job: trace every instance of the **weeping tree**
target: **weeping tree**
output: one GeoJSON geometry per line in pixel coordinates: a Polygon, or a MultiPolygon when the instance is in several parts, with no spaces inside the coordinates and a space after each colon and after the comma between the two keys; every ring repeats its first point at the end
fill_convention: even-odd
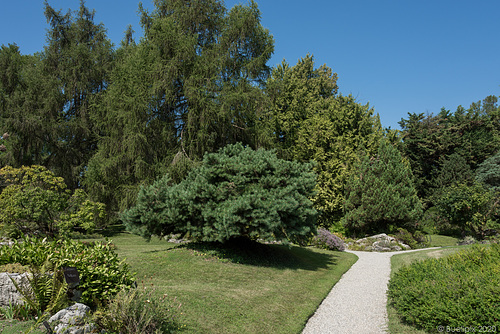
{"type": "Polygon", "coordinates": [[[260,23],[260,13],[254,1],[245,6],[239,4],[228,11],[219,0],[200,1],[165,1],[155,0],[155,9],[150,13],[140,7],[144,38],[137,44],[131,42],[130,32],[119,50],[115,68],[111,74],[111,83],[103,95],[98,98],[93,116],[99,135],[98,150],[89,163],[84,183],[94,197],[109,204],[111,210],[123,210],[133,204],[140,185],[149,184],[175,166],[177,161],[190,165],[203,157],[205,152],[212,152],[230,143],[240,142],[255,147],[259,141],[256,122],[265,105],[261,85],[268,76],[269,70],[266,64],[273,51],[273,40],[268,30],[264,29],[260,23]]]}
{"type": "Polygon", "coordinates": [[[141,188],[137,200],[137,204],[120,215],[128,230],[148,238],[153,235],[162,236],[172,233],[185,234],[196,240],[224,242],[243,237],[248,239],[279,240],[285,242],[304,242],[314,235],[317,212],[309,199],[315,186],[315,176],[311,164],[288,161],[278,159],[275,152],[261,149],[256,151],[241,144],[227,146],[215,153],[205,154],[202,164],[190,172],[180,184],[172,184],[167,175],[150,186],[141,188]]]}
{"type": "Polygon", "coordinates": [[[108,74],[113,62],[113,50],[103,25],[94,23],[95,12],[88,9],[82,1],[78,10],[65,13],[56,10],[45,1],[45,16],[50,27],[47,33],[47,44],[42,52],[32,55],[20,55],[17,46],[2,47],[0,51],[0,73],[2,73],[0,85],[0,131],[9,133],[10,137],[6,144],[7,152],[1,156],[2,164],[17,166],[39,164],[51,169],[58,175],[64,178],[71,189],[78,188],[88,161],[96,149],[97,140],[91,118],[91,107],[93,99],[104,90],[108,82],[108,74]]]}

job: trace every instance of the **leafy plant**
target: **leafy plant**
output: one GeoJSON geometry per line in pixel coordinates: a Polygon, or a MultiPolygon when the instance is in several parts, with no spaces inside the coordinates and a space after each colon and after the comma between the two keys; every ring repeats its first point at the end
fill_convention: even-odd
{"type": "Polygon", "coordinates": [[[181,183],[171,186],[167,175],[149,187],[142,188],[138,196],[136,205],[122,214],[122,219],[129,230],[147,238],[156,235],[162,236],[174,233],[188,234],[192,238],[203,241],[214,241],[223,242],[243,236],[253,240],[260,239],[267,241],[303,242],[313,235],[317,213],[310,200],[315,184],[315,175],[310,164],[287,161],[277,158],[275,152],[260,149],[256,151],[241,144],[227,146],[216,153],[206,154],[201,165],[192,170],[181,183]]]}
{"type": "Polygon", "coordinates": [[[402,318],[407,322],[430,332],[435,330],[437,326],[446,326],[459,327],[465,324],[470,327],[486,325],[500,327],[500,310],[498,306],[500,302],[500,276],[498,271],[500,267],[500,244],[492,244],[491,246],[475,245],[468,249],[441,259],[427,259],[402,268],[398,271],[390,281],[388,294],[392,303],[402,318]]]}
{"type": "Polygon", "coordinates": [[[13,304],[9,303],[9,306],[7,306],[0,308],[0,319],[5,319],[10,320],[15,319],[24,321],[35,318],[33,310],[29,304],[25,303],[17,304],[13,304]]]}
{"type": "Polygon", "coordinates": [[[318,228],[318,234],[313,239],[313,244],[318,247],[331,250],[344,251],[345,249],[345,245],[342,239],[337,236],[329,231],[323,228],[318,228]]]}
{"type": "Polygon", "coordinates": [[[61,234],[66,234],[75,229],[88,232],[92,232],[97,226],[102,227],[104,223],[104,204],[90,201],[82,190],[77,190],[72,195],[61,177],[57,177],[50,171],[42,166],[36,166],[16,168],[7,166],[0,169],[0,179],[5,187],[0,195],[0,225],[9,236],[19,236],[26,233],[52,237],[61,234]]]}
{"type": "Polygon", "coordinates": [[[405,229],[401,228],[398,228],[397,232],[394,236],[396,239],[407,245],[412,249],[424,248],[429,246],[429,242],[426,237],[423,233],[419,231],[415,231],[413,234],[405,229]]]}
{"type": "Polygon", "coordinates": [[[94,307],[109,300],[125,286],[131,286],[134,281],[133,276],[129,271],[127,264],[119,260],[113,244],[99,242],[91,244],[85,244],[81,242],[72,240],[56,240],[52,241],[31,237],[25,237],[20,241],[16,242],[10,247],[4,246],[0,248],[0,264],[17,263],[34,267],[40,267],[48,261],[52,263],[59,268],[64,266],[77,268],[80,276],[79,290],[82,290],[81,302],[90,306],[94,307]]]}
{"type": "Polygon", "coordinates": [[[167,294],[159,295],[153,285],[147,285],[143,280],[138,288],[125,289],[121,290],[105,307],[98,310],[94,315],[94,320],[100,329],[104,330],[111,333],[128,333],[133,334],[152,333],[171,333],[178,329],[177,319],[181,305],[175,298],[171,299],[167,294]]]}
{"type": "Polygon", "coordinates": [[[24,300],[29,307],[38,317],[37,323],[40,323],[44,320],[69,304],[69,299],[67,295],[67,283],[65,282],[62,270],[49,261],[46,261],[41,267],[35,266],[31,266],[29,273],[27,276],[28,285],[18,284],[12,277],[11,280],[18,291],[23,297],[24,300]]]}
{"type": "Polygon", "coordinates": [[[482,240],[487,236],[491,234],[495,234],[500,228],[500,224],[497,218],[500,213],[500,199],[494,192],[487,189],[481,184],[476,183],[472,185],[460,184],[456,184],[445,189],[442,194],[436,202],[436,204],[441,216],[451,224],[459,228],[463,236],[472,233],[477,239],[482,240]]]}

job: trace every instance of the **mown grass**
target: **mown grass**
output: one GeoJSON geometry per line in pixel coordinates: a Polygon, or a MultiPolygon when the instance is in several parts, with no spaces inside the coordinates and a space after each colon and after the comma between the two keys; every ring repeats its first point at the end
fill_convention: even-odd
{"type": "MultiPolygon", "coordinates": [[[[452,246],[444,248],[424,250],[416,252],[398,254],[391,256],[391,277],[402,267],[411,264],[412,262],[424,260],[430,258],[438,258],[453,254],[468,247],[468,246],[452,246]]],[[[397,313],[396,309],[391,304],[389,300],[387,305],[388,317],[388,325],[389,333],[394,334],[424,334],[425,332],[403,322],[397,313]]],[[[454,238],[442,236],[434,236],[438,244],[450,244],[454,238]]],[[[456,245],[456,240],[454,244],[456,245]]]]}
{"type": "MultiPolygon", "coordinates": [[[[5,334],[12,334],[27,333],[30,329],[35,323],[35,320],[22,322],[15,320],[0,320],[0,333],[5,334]]],[[[43,334],[47,333],[46,330],[39,329],[35,329],[29,333],[36,334],[43,334]]]]}
{"type": "MultiPolygon", "coordinates": [[[[153,285],[159,295],[167,294],[182,303],[179,321],[182,333],[300,333],[310,317],[335,284],[357,259],[354,254],[293,246],[245,244],[222,248],[213,244],[199,244],[179,245],[156,239],[148,242],[137,236],[122,233],[109,238],[117,247],[116,252],[129,264],[131,271],[136,272],[139,283],[143,281],[153,285]]],[[[29,324],[14,322],[21,331],[29,328],[29,324]]],[[[0,326],[7,326],[7,321],[2,321],[0,326]]],[[[16,330],[2,333],[20,333],[16,330]]]]}
{"type": "Polygon", "coordinates": [[[160,292],[175,296],[182,304],[181,310],[183,314],[180,320],[185,326],[182,333],[300,333],[308,320],[328,293],[332,287],[357,259],[353,254],[327,251],[309,248],[268,245],[257,250],[257,255],[233,250],[225,251],[209,245],[180,246],[157,240],[147,242],[136,236],[123,234],[112,238],[121,257],[125,257],[132,270],[137,272],[138,277],[148,277],[160,292]]]}
{"type": "Polygon", "coordinates": [[[454,237],[447,236],[441,235],[428,235],[427,237],[429,238],[430,242],[430,247],[442,247],[457,246],[459,239],[454,237]]]}

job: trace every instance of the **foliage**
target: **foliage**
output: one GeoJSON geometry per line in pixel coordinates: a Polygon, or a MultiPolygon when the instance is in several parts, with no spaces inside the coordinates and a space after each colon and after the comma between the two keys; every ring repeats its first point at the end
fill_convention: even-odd
{"type": "Polygon", "coordinates": [[[459,228],[463,236],[467,234],[471,233],[480,240],[484,239],[488,235],[500,230],[500,224],[498,221],[500,199],[495,193],[487,189],[481,184],[476,183],[472,185],[460,184],[456,184],[445,189],[442,194],[436,202],[436,206],[438,209],[442,218],[451,224],[459,228]]]}
{"type": "Polygon", "coordinates": [[[487,159],[479,165],[476,171],[476,181],[482,184],[489,189],[496,192],[500,191],[500,152],[499,152],[487,159]]]}
{"type": "Polygon", "coordinates": [[[422,214],[422,204],[417,196],[413,181],[413,177],[410,167],[405,162],[398,151],[389,143],[381,140],[376,157],[365,155],[359,163],[355,165],[355,169],[346,186],[346,196],[345,209],[346,213],[344,218],[346,227],[352,232],[364,234],[369,233],[379,233],[397,227],[415,229],[418,220],[422,214]]]}
{"type": "Polygon", "coordinates": [[[149,184],[165,173],[179,151],[192,161],[200,160],[206,152],[213,152],[228,144],[239,142],[255,147],[260,140],[256,123],[265,105],[261,86],[270,72],[266,63],[271,57],[274,42],[271,33],[260,24],[260,12],[254,0],[247,5],[236,5],[228,11],[221,0],[197,1],[164,1],[156,0],[153,12],[149,13],[141,7],[140,12],[144,36],[139,43],[125,43],[119,51],[115,67],[111,73],[111,84],[96,102],[96,111],[92,116],[100,134],[97,151],[89,163],[84,182],[93,198],[110,205],[108,210],[121,211],[133,205],[141,185],[149,184]]]}
{"type": "MultiPolygon", "coordinates": [[[[269,146],[276,149],[280,158],[305,162],[313,159],[316,163],[314,169],[318,176],[315,195],[312,199],[315,207],[320,213],[318,224],[329,228],[343,215],[344,187],[352,166],[358,159],[356,154],[362,146],[371,153],[375,152],[382,134],[380,122],[373,109],[368,106],[357,103],[353,97],[338,95],[337,74],[324,64],[315,70],[313,56],[308,55],[299,60],[295,66],[290,66],[284,61],[273,70],[267,82],[266,93],[270,100],[270,107],[262,121],[262,126],[271,137],[269,146]]],[[[336,229],[342,231],[337,223],[336,229]]]]}
{"type": "Polygon", "coordinates": [[[15,319],[23,321],[34,319],[35,316],[32,309],[30,305],[26,303],[21,304],[9,304],[9,306],[1,307],[0,310],[0,319],[6,319],[10,320],[15,319]]]}
{"type": "Polygon", "coordinates": [[[229,145],[215,153],[206,154],[201,165],[190,172],[185,180],[176,185],[169,186],[168,175],[146,188],[141,188],[136,205],[122,214],[122,218],[128,229],[149,239],[153,235],[163,236],[173,233],[188,233],[190,237],[198,240],[223,242],[241,236],[269,241],[298,242],[304,241],[314,232],[316,213],[308,197],[312,195],[315,183],[315,177],[310,164],[286,161],[277,158],[274,152],[261,149],[256,151],[239,144],[229,145]]]}
{"type": "Polygon", "coordinates": [[[56,312],[68,306],[69,300],[67,293],[67,284],[64,279],[63,270],[47,260],[42,266],[31,265],[29,273],[27,277],[29,285],[18,284],[12,277],[11,280],[18,292],[22,295],[24,300],[34,314],[38,316],[37,324],[41,324],[45,320],[56,312]]]}
{"type": "Polygon", "coordinates": [[[72,231],[77,230],[88,232],[92,232],[95,228],[104,226],[104,204],[90,201],[82,190],[76,190],[70,197],[70,193],[61,177],[57,177],[43,166],[36,166],[16,168],[6,166],[0,170],[0,179],[4,188],[0,195],[0,222],[5,232],[14,237],[24,233],[53,236],[63,234],[67,234],[72,231]]]}
{"type": "Polygon", "coordinates": [[[468,327],[491,326],[500,326],[500,310],[497,306],[500,301],[500,275],[498,275],[498,269],[500,265],[500,245],[493,243],[490,247],[480,246],[473,246],[469,249],[440,259],[432,259],[416,262],[399,270],[390,281],[388,293],[392,303],[400,315],[408,323],[431,332],[439,326],[463,327],[466,323],[468,327]]]}
{"type": "Polygon", "coordinates": [[[440,184],[436,182],[443,159],[448,159],[455,153],[463,157],[469,167],[473,171],[486,159],[496,152],[500,142],[500,129],[499,125],[500,109],[497,103],[498,99],[496,96],[489,96],[481,102],[474,103],[466,110],[460,105],[454,113],[443,108],[438,115],[408,114],[408,119],[402,119],[400,123],[402,130],[401,138],[403,142],[402,149],[404,155],[408,158],[417,181],[417,190],[420,197],[426,202],[430,201],[430,196],[440,184]]]}
{"type": "Polygon", "coordinates": [[[97,243],[90,245],[71,240],[55,240],[50,242],[45,239],[26,237],[15,243],[11,247],[5,246],[0,247],[0,264],[17,263],[24,265],[28,265],[32,268],[41,267],[44,263],[49,262],[59,268],[64,266],[69,267],[76,267],[80,276],[79,288],[82,292],[81,302],[90,306],[95,306],[111,299],[123,287],[132,285],[134,281],[133,276],[129,271],[127,264],[119,260],[110,243],[97,243]]]}
{"type": "Polygon", "coordinates": [[[397,240],[407,245],[412,249],[415,249],[429,247],[430,242],[422,232],[416,231],[412,233],[403,228],[398,228],[397,232],[394,236],[397,240]]]}
{"type": "Polygon", "coordinates": [[[0,73],[5,71],[0,84],[0,113],[0,125],[3,132],[7,132],[11,135],[7,144],[7,152],[0,157],[3,165],[11,165],[17,167],[36,164],[45,166],[64,178],[72,190],[78,187],[84,169],[96,148],[96,137],[91,119],[91,102],[105,89],[109,82],[108,76],[113,60],[113,50],[111,42],[107,38],[104,25],[94,23],[95,12],[88,9],[83,0],[78,10],[64,14],[54,9],[45,1],[45,16],[49,25],[47,32],[47,43],[44,50],[34,55],[21,56],[17,46],[2,47],[0,51],[0,73]]]}
{"type": "Polygon", "coordinates": [[[336,235],[327,230],[323,228],[319,228],[317,232],[317,236],[315,236],[312,242],[316,247],[332,250],[341,251],[345,251],[345,246],[343,240],[336,235]]]}
{"type": "Polygon", "coordinates": [[[101,330],[111,333],[128,333],[132,334],[151,333],[172,333],[179,329],[179,325],[177,319],[181,305],[175,298],[171,298],[166,294],[160,295],[154,287],[146,285],[143,280],[141,285],[136,288],[122,290],[103,308],[94,313],[93,320],[101,330]]]}

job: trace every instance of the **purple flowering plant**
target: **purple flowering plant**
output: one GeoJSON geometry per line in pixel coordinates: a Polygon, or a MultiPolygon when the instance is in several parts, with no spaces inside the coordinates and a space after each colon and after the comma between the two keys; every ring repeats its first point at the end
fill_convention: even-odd
{"type": "Polygon", "coordinates": [[[317,236],[313,240],[313,244],[318,247],[330,250],[345,251],[345,245],[342,239],[332,233],[326,229],[320,227],[317,231],[317,236]]]}

